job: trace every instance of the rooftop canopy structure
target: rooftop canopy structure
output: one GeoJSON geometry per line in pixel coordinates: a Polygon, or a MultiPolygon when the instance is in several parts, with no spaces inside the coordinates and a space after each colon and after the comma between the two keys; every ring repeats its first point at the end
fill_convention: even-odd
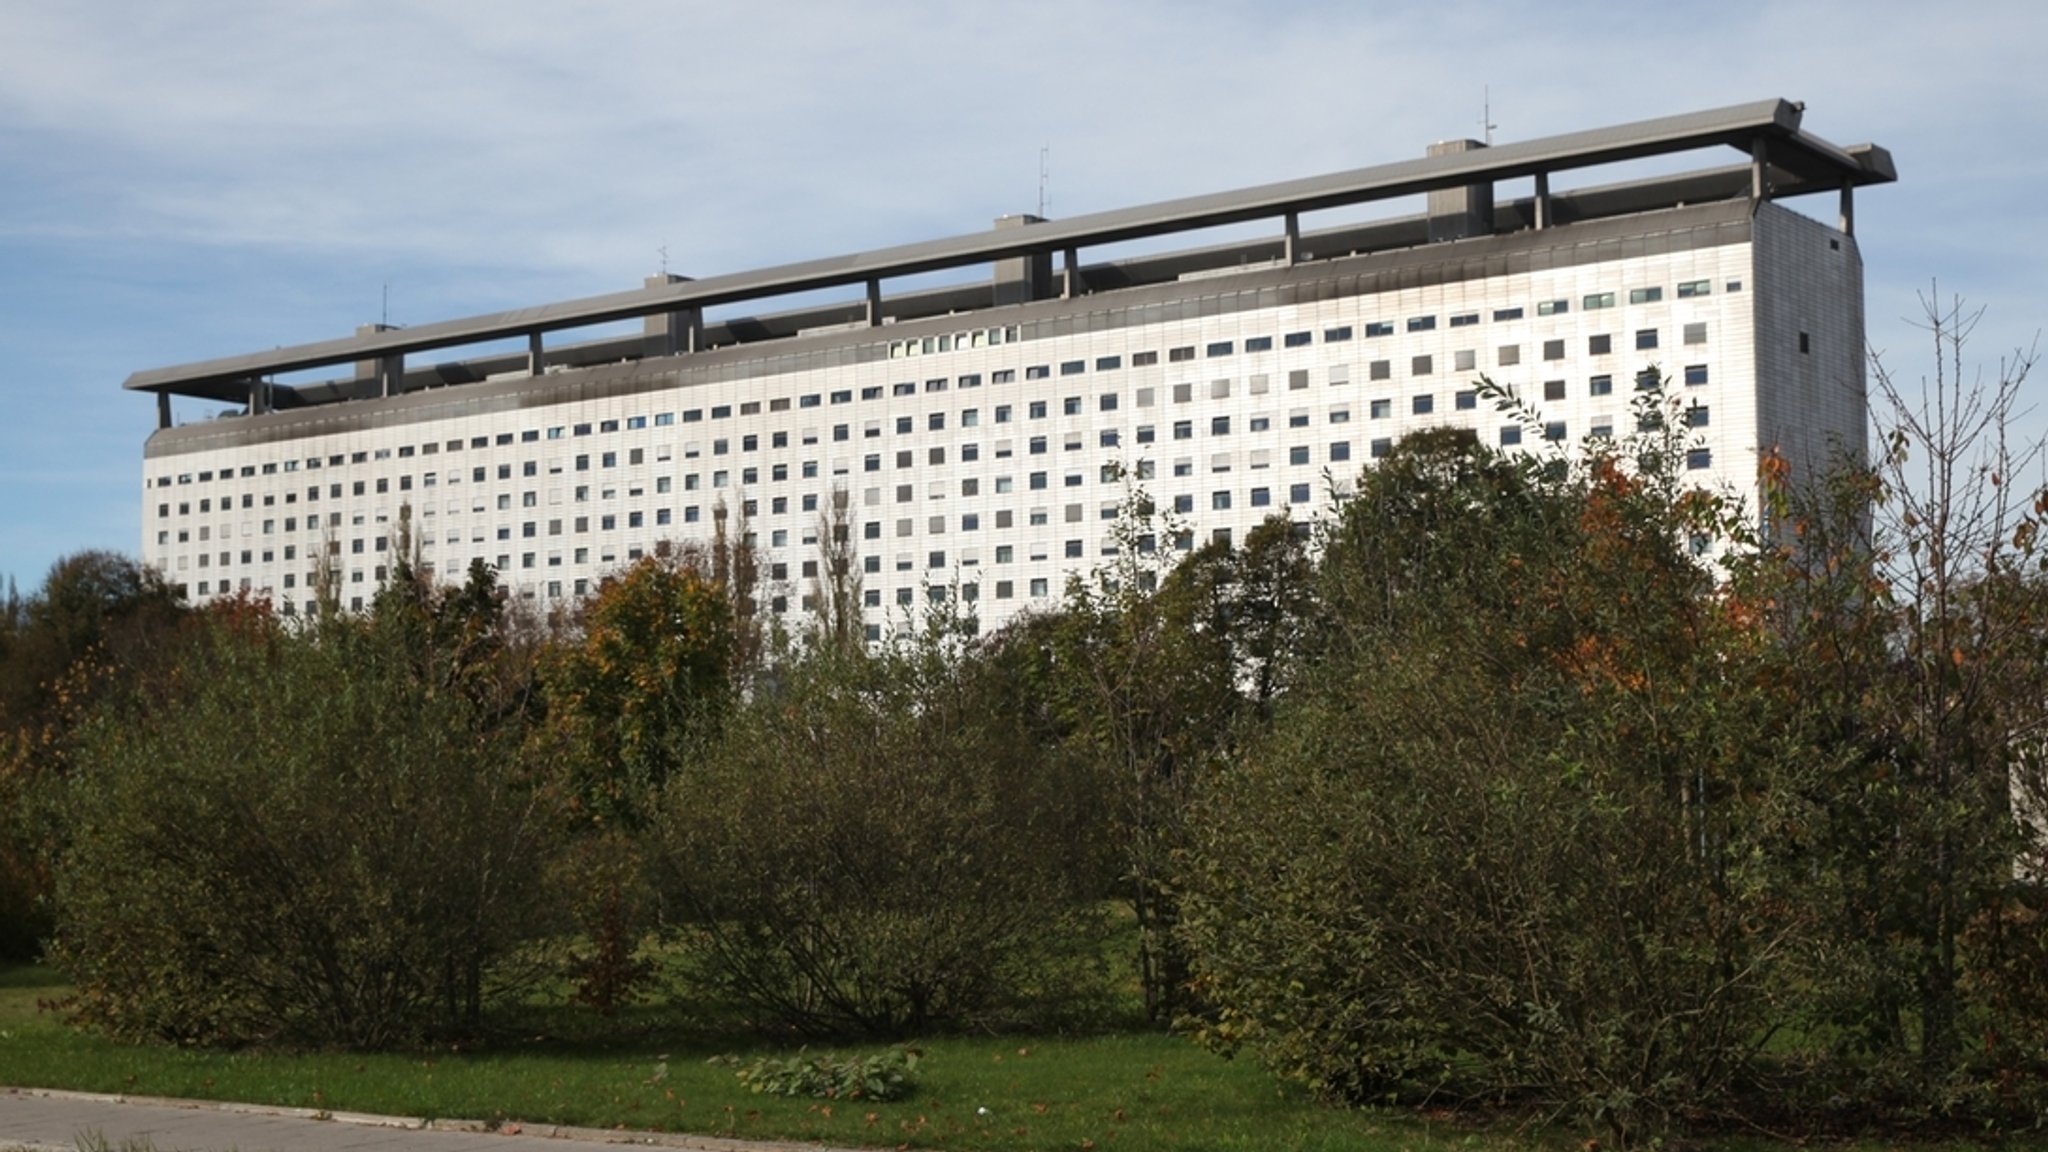
{"type": "MultiPolygon", "coordinates": [[[[160,426],[170,427],[172,395],[245,405],[249,413],[480,380],[486,373],[521,364],[536,375],[550,362],[547,334],[640,318],[657,342],[633,341],[627,355],[678,354],[747,338],[742,325],[708,333],[703,310],[838,287],[864,286],[865,303],[823,318],[870,324],[925,312],[890,311],[882,288],[888,280],[937,271],[994,264],[997,276],[978,304],[1073,295],[1142,281],[1144,260],[1095,269],[1080,261],[1088,249],[1229,225],[1275,220],[1280,235],[1266,244],[1217,250],[1231,265],[1257,254],[1292,265],[1323,249],[1299,227],[1302,214],[1426,194],[1432,204],[1425,230],[1383,229],[1379,243],[1408,244],[1511,228],[1533,228],[1681,203],[1749,196],[1756,201],[1827,190],[1839,193],[1841,230],[1853,231],[1853,189],[1897,179],[1889,152],[1874,145],[1839,147],[1801,130],[1803,105],[1777,99],[1498,146],[1466,141],[1437,146],[1424,158],[1052,221],[1013,216],[984,232],[693,280],[660,276],[639,289],[406,328],[369,327],[352,336],[134,373],[124,388],[158,395],[160,426]],[[1641,159],[1731,147],[1746,158],[1737,164],[1621,185],[1552,193],[1555,174],[1641,159]],[[408,373],[407,357],[523,337],[529,354],[431,374],[408,373]],[[348,365],[352,387],[281,388],[271,382],[276,374],[348,365]],[[1534,178],[1534,196],[1496,206],[1493,188],[1497,183],[1534,178]],[[1060,276],[1052,276],[1053,255],[1061,257],[1060,276]]],[[[1185,273],[1182,263],[1153,262],[1185,273]]]]}

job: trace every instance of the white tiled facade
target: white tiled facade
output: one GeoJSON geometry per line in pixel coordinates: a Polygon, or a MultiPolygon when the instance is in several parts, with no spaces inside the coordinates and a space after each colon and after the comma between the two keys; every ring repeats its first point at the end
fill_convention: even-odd
{"type": "Polygon", "coordinates": [[[819,553],[815,536],[835,488],[848,493],[871,636],[932,596],[970,596],[983,629],[1056,602],[1067,576],[1103,562],[1129,475],[1201,539],[1242,536],[1275,512],[1310,517],[1404,433],[1442,425],[1476,428],[1484,443],[1534,449],[1627,430],[1638,374],[1656,369],[1692,411],[1688,463],[1702,483],[1753,492],[1759,448],[1779,447],[1808,462],[1834,443],[1860,448],[1864,432],[1861,275],[1854,239],[1772,202],[1686,206],[1578,225],[1239,271],[933,318],[187,425],[153,436],[144,463],[144,557],[199,602],[241,590],[302,610],[326,552],[345,607],[369,602],[408,518],[424,562],[451,581],[479,559],[542,608],[579,595],[662,540],[707,539],[717,502],[741,510],[763,554],[764,608],[800,615],[819,553]],[[1516,389],[1548,423],[1536,434],[1473,395],[1481,374],[1516,389]]]}

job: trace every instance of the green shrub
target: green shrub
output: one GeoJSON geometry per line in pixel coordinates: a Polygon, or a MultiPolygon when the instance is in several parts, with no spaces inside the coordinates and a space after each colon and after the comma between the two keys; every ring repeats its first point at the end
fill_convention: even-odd
{"type": "Polygon", "coordinates": [[[1681,544],[1689,527],[1681,507],[1649,477],[1607,464],[1573,474],[1494,456],[1457,440],[1408,442],[1363,482],[1324,545],[1315,646],[1278,711],[1272,736],[1214,772],[1198,803],[1185,883],[1184,928],[1207,1009],[1197,1035],[1218,1048],[1246,1047],[1284,1073],[1343,1100],[1487,1098],[1576,1114],[1625,1140],[1723,1102],[1767,1029],[1770,1002],[1798,924],[1784,897],[1793,873],[1771,836],[1812,816],[1779,776],[1804,761],[1748,674],[1743,632],[1681,544]]]}
{"type": "Polygon", "coordinates": [[[787,1097],[885,1102],[903,1099],[914,1090],[914,1074],[920,1059],[919,1050],[898,1045],[880,1053],[839,1057],[810,1055],[806,1049],[786,1058],[762,1057],[743,1063],[733,1056],[714,1057],[712,1062],[734,1065],[736,1078],[754,1093],[787,1097]]]}
{"type": "Polygon", "coordinates": [[[519,715],[407,627],[405,609],[383,607],[367,622],[336,621],[296,634],[263,622],[220,624],[196,638],[172,678],[101,713],[88,727],[62,804],[68,838],[56,874],[60,917],[54,960],[76,979],[79,1016],[114,1035],[206,1043],[276,1040],[376,1048],[431,1032],[474,1028],[508,956],[543,926],[532,898],[545,866],[552,818],[521,770],[519,715]]]}
{"type": "Polygon", "coordinates": [[[749,1012],[757,1022],[815,1035],[851,1032],[887,1037],[1068,1008],[1099,983],[1101,918],[1094,903],[1101,805],[1092,801],[1090,777],[1043,753],[1024,733],[1003,680],[975,658],[926,648],[878,655],[824,647],[796,660],[729,722],[722,741],[703,763],[671,780],[664,800],[658,888],[693,958],[697,988],[749,1012]]]}

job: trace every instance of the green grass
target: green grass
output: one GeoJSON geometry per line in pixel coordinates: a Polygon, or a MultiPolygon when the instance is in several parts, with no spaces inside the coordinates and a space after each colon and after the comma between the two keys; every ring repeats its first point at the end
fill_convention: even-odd
{"type": "Polygon", "coordinates": [[[66,992],[60,976],[39,968],[0,969],[0,1084],[257,1103],[437,1118],[695,1132],[872,1146],[962,1149],[1411,1149],[1564,1146],[1564,1137],[1541,1141],[1400,1115],[1321,1108],[1249,1062],[1222,1060],[1174,1037],[1143,1033],[1086,1037],[943,1038],[923,1042],[916,1091],[899,1103],[791,1100],[751,1094],[728,1068],[706,1062],[722,1052],[748,1056],[790,1050],[661,1035],[640,1021],[605,1037],[575,1041],[536,1037],[473,1051],[443,1050],[396,1054],[196,1050],[120,1044],[70,1029],[36,1004],[66,992]]]}
{"type": "MultiPolygon", "coordinates": [[[[1319,1105],[1249,1061],[1225,1061],[1174,1037],[1145,1032],[1090,1036],[941,1038],[923,1042],[915,1092],[898,1103],[792,1100],[751,1094],[714,1055],[786,1055],[796,1049],[685,1031],[658,1013],[642,1012],[598,1028],[587,1014],[542,1012],[533,1018],[551,1034],[498,1041],[488,1047],[381,1054],[281,1051],[226,1051],[126,1045],[72,1029],[37,1004],[66,994],[63,977],[44,968],[0,967],[0,1085],[223,1100],[319,1109],[529,1125],[551,1124],[815,1141],[846,1146],[1008,1150],[1355,1149],[1371,1152],[1482,1152],[1493,1149],[1579,1152],[1581,1132],[1475,1125],[1443,1114],[1337,1109],[1319,1105]]],[[[1759,1138],[1688,1143],[1733,1152],[1782,1152],[1793,1145],[1759,1138]]],[[[1830,1144],[1842,1151],[1899,1147],[1885,1141],[1830,1144]]],[[[2005,1148],[2048,1148],[2039,1138],[2006,1138],[2005,1148]]],[[[1953,1141],[1920,1145],[1924,1149],[1979,1147],[1953,1141]]]]}

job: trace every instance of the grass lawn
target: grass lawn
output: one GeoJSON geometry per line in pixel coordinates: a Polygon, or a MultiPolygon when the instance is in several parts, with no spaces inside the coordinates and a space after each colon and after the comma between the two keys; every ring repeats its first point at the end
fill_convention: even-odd
{"type": "Polygon", "coordinates": [[[1146,1034],[1069,1037],[944,1038],[923,1043],[915,1093],[897,1103],[799,1101],[752,1094],[707,1058],[729,1052],[751,1058],[764,1049],[666,1036],[628,1021],[613,1038],[575,1041],[537,1037],[474,1051],[444,1050],[396,1054],[229,1052],[121,1045],[71,1030],[36,1003],[65,993],[61,977],[43,968],[0,969],[0,1084],[246,1102],[413,1116],[685,1131],[876,1146],[963,1149],[1408,1149],[1567,1146],[1570,1138],[1481,1131],[1406,1114],[1347,1111],[1318,1106],[1250,1062],[1222,1060],[1174,1037],[1146,1034]]]}

